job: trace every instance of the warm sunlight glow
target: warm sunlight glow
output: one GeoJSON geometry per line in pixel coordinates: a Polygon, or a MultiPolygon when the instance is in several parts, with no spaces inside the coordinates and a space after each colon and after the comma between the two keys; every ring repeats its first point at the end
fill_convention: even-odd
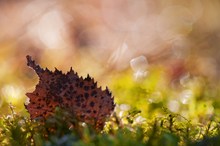
{"type": "Polygon", "coordinates": [[[3,96],[5,101],[8,103],[12,103],[14,105],[20,104],[23,100],[24,95],[23,94],[22,89],[21,91],[21,87],[12,85],[5,85],[1,90],[3,96]]]}

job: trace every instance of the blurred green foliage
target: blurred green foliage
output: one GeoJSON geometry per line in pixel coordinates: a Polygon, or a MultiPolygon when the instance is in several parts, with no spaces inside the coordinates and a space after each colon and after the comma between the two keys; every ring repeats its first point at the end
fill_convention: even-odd
{"type": "Polygon", "coordinates": [[[207,79],[201,76],[190,77],[181,84],[173,86],[171,86],[162,68],[150,68],[151,74],[141,81],[137,81],[132,78],[132,73],[128,71],[120,75],[113,78],[110,87],[112,89],[117,105],[113,114],[107,121],[104,129],[99,133],[84,123],[79,123],[70,118],[68,114],[61,109],[57,109],[55,115],[44,122],[36,120],[31,121],[26,114],[16,113],[16,109],[11,104],[9,107],[11,114],[2,116],[0,120],[0,141],[1,145],[15,145],[56,146],[83,146],[122,145],[131,146],[135,145],[140,146],[144,145],[153,146],[157,146],[161,145],[168,146],[187,146],[211,146],[220,144],[220,129],[219,108],[220,103],[218,98],[219,92],[218,85],[208,81],[207,79]]]}

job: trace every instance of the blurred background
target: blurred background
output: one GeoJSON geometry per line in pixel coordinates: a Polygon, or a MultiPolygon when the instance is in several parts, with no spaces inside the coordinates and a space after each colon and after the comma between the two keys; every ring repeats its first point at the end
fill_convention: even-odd
{"type": "MultiPolygon", "coordinates": [[[[85,77],[88,73],[97,80],[100,86],[110,86],[118,102],[129,104],[129,99],[126,99],[126,94],[128,83],[141,85],[144,88],[150,89],[149,96],[144,97],[148,104],[161,102],[165,97],[169,99],[162,102],[166,106],[172,111],[179,112],[181,108],[181,104],[186,105],[189,101],[188,99],[204,89],[203,87],[207,81],[211,83],[210,88],[216,87],[219,81],[220,63],[220,0],[165,0],[140,0],[136,1],[130,0],[93,0],[89,1],[83,0],[76,0],[72,1],[68,0],[42,0],[34,1],[22,0],[18,1],[14,0],[0,0],[0,102],[1,114],[8,113],[8,104],[11,103],[16,106],[16,111],[26,114],[23,104],[28,100],[24,93],[33,91],[38,81],[38,78],[34,71],[26,66],[26,55],[31,55],[43,68],[48,67],[51,71],[56,67],[64,72],[68,71],[71,67],[81,75],[85,77]],[[163,92],[167,88],[177,91],[169,97],[163,92]]],[[[209,104],[208,113],[212,112],[214,108],[211,102],[205,102],[209,104]]],[[[212,96],[217,96],[217,93],[210,92],[212,96]]],[[[187,108],[193,108],[192,104],[187,108]]]]}

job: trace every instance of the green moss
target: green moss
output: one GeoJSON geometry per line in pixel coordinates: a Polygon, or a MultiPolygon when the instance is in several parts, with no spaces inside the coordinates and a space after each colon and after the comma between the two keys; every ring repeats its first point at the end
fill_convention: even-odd
{"type": "Polygon", "coordinates": [[[131,73],[127,72],[113,79],[111,86],[117,105],[113,114],[107,121],[105,127],[102,132],[97,132],[88,125],[78,122],[61,109],[56,109],[55,115],[49,118],[44,122],[37,120],[32,121],[27,117],[21,114],[16,114],[13,107],[10,105],[11,114],[2,116],[0,120],[0,141],[1,145],[26,146],[24,145],[43,146],[104,146],[102,145],[111,146],[145,146],[178,146],[207,146],[220,145],[220,123],[219,112],[220,110],[219,85],[208,82],[201,77],[189,79],[188,83],[184,86],[179,85],[173,88],[167,81],[163,80],[163,72],[157,69],[153,69],[150,76],[140,82],[135,81],[131,76],[131,73]],[[170,102],[172,103],[170,107],[170,102]]]}

